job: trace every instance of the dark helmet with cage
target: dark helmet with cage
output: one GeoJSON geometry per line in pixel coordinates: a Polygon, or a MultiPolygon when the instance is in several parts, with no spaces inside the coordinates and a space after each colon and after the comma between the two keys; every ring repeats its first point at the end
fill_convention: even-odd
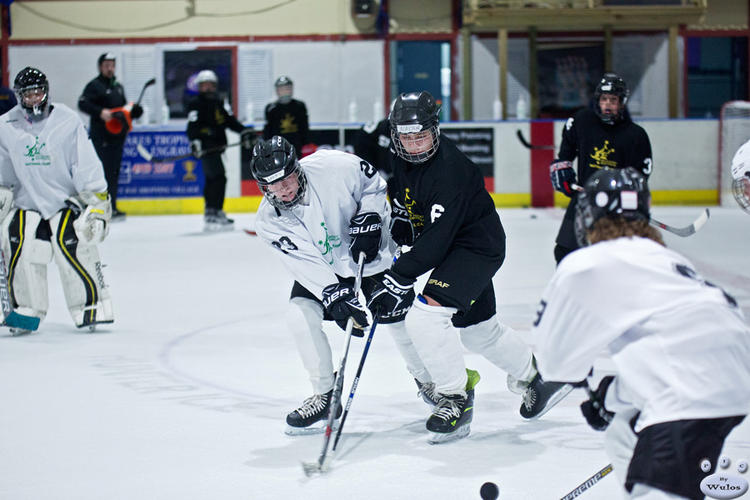
{"type": "Polygon", "coordinates": [[[292,98],[293,92],[293,82],[288,76],[282,75],[276,79],[274,85],[279,101],[283,104],[290,102],[292,98]]]}
{"type": "Polygon", "coordinates": [[[586,236],[587,231],[591,230],[596,222],[604,217],[621,218],[627,221],[650,220],[650,202],[651,198],[645,177],[631,166],[623,169],[613,169],[605,168],[594,173],[586,182],[582,191],[577,194],[577,200],[575,219],[575,234],[580,247],[588,244],[586,236]]]}
{"type": "Polygon", "coordinates": [[[614,73],[605,73],[595,89],[594,96],[594,108],[597,115],[604,123],[611,125],[623,119],[627,102],[629,95],[629,91],[626,83],[620,76],[614,73]],[[609,94],[618,96],[620,102],[619,111],[615,114],[609,114],[602,112],[599,102],[602,95],[609,94]]]}
{"type": "Polygon", "coordinates": [[[391,139],[398,156],[409,162],[416,163],[423,163],[435,155],[439,146],[439,117],[440,107],[430,93],[426,91],[401,94],[394,102],[389,118],[391,130],[391,139]]]}
{"type": "Polygon", "coordinates": [[[731,165],[731,171],[733,180],[732,183],[733,194],[737,202],[743,210],[750,213],[750,139],[738,149],[733,157],[731,165]]]}
{"type": "Polygon", "coordinates": [[[20,104],[31,120],[38,120],[43,118],[46,114],[48,106],[49,83],[45,74],[38,69],[31,67],[26,67],[18,73],[14,81],[14,91],[20,104]]]}
{"type": "Polygon", "coordinates": [[[307,179],[298,161],[294,147],[284,138],[280,136],[273,136],[270,140],[261,141],[254,147],[251,162],[251,171],[266,199],[275,207],[279,209],[290,209],[297,205],[305,196],[307,185],[307,179]]]}

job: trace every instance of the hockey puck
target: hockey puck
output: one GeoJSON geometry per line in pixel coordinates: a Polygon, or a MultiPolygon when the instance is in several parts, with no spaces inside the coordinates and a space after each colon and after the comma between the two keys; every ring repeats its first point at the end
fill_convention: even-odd
{"type": "Polygon", "coordinates": [[[531,214],[530,217],[532,219],[537,219],[537,215],[535,214],[531,214]]]}
{"type": "Polygon", "coordinates": [[[480,495],[483,500],[496,500],[499,495],[499,488],[495,483],[491,482],[485,482],[480,489],[480,495]]]}

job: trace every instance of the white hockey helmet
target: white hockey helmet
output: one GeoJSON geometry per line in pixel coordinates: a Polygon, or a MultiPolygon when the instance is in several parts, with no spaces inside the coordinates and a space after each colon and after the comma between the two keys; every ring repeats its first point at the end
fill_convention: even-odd
{"type": "Polygon", "coordinates": [[[747,212],[750,213],[750,139],[737,150],[732,160],[731,169],[733,180],[732,188],[734,196],[739,205],[747,212]]]}
{"type": "Polygon", "coordinates": [[[215,72],[208,69],[206,69],[199,72],[195,79],[196,85],[200,85],[202,83],[207,82],[211,82],[218,85],[218,78],[215,72]]]}

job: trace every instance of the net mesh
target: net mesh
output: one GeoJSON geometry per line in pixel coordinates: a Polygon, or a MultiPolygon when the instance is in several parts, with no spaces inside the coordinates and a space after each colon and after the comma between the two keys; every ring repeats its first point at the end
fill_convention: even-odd
{"type": "Polygon", "coordinates": [[[729,101],[723,105],[720,120],[719,157],[720,201],[722,206],[730,206],[735,203],[732,193],[731,161],[735,153],[740,146],[750,139],[750,101],[729,101]]]}

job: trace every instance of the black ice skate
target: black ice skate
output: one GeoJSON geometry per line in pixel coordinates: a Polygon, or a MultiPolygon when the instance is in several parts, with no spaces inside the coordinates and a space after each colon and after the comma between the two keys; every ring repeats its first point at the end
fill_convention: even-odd
{"type": "Polygon", "coordinates": [[[428,443],[433,444],[445,443],[466,437],[470,432],[470,423],[473,417],[474,388],[479,381],[480,377],[477,371],[467,369],[468,380],[466,386],[466,396],[458,394],[449,395],[437,394],[439,400],[425,426],[432,434],[428,439],[428,443]]]}
{"type": "MultiPolygon", "coordinates": [[[[301,407],[291,412],[287,415],[286,420],[288,427],[285,433],[288,435],[296,435],[313,434],[323,432],[327,422],[329,406],[333,391],[333,389],[324,394],[316,394],[304,400],[301,407]],[[321,421],[321,425],[314,425],[321,421]]],[[[340,417],[342,413],[342,408],[339,401],[336,413],[336,418],[340,417]]]]}
{"type": "Polygon", "coordinates": [[[415,381],[418,388],[418,397],[421,397],[424,401],[424,402],[433,407],[437,405],[439,401],[439,395],[435,389],[435,384],[432,382],[421,383],[418,379],[414,378],[415,381]]]}
{"type": "Polygon", "coordinates": [[[528,386],[522,397],[523,402],[520,408],[520,413],[523,418],[529,420],[537,419],[543,415],[566,396],[573,389],[573,385],[556,382],[545,382],[538,372],[528,386]]]}
{"type": "Polygon", "coordinates": [[[227,217],[225,212],[221,210],[206,208],[204,219],[205,224],[204,228],[207,232],[230,231],[234,229],[234,220],[227,217]]]}

